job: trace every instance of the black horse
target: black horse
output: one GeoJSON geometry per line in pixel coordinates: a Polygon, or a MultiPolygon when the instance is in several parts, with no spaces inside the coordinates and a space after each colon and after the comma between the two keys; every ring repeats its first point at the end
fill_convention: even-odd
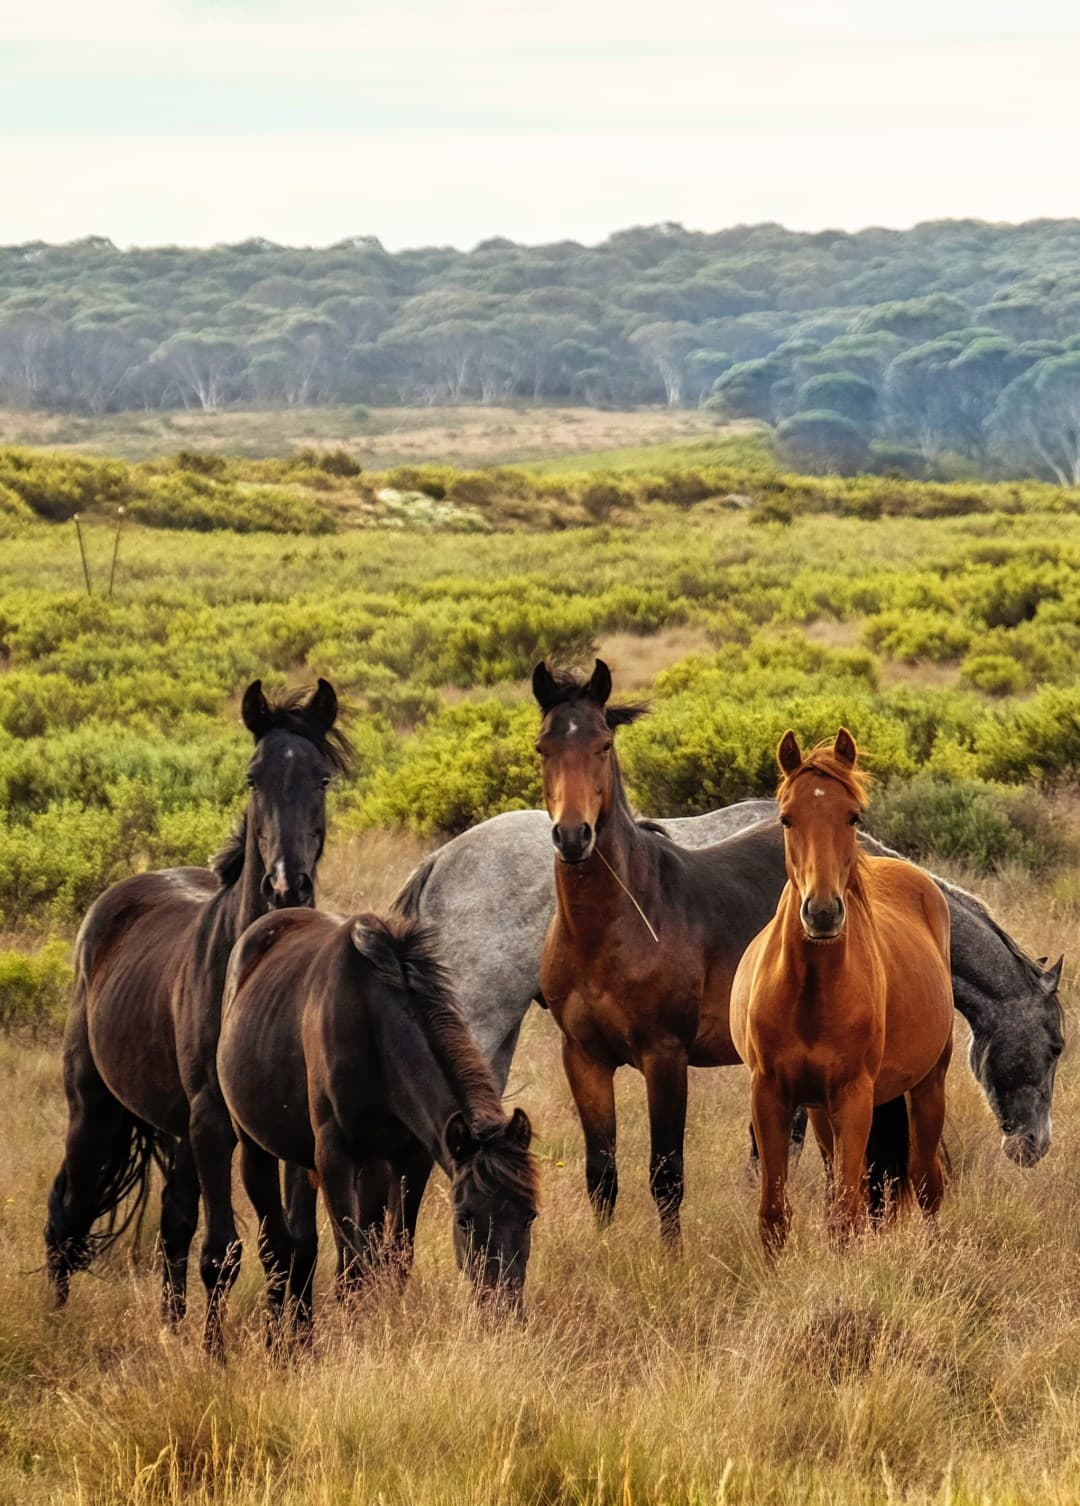
{"type": "Polygon", "coordinates": [[[419,1204],[433,1159],[451,1178],[456,1256],[480,1295],[520,1307],[538,1200],[529,1119],[520,1107],[507,1118],[494,1080],[455,1005],[446,975],[432,949],[430,934],[413,922],[366,915],[344,920],[308,910],[264,917],[247,930],[232,953],[224,997],[217,1065],[221,1089],[241,1141],[241,1173],[257,1214],[272,1317],[279,1317],[287,1294],[293,1317],[308,1331],[316,1249],[282,1218],[278,1161],[309,1169],[321,1185],[339,1251],[339,1291],[352,1294],[379,1268],[409,1270],[419,1204]]]}
{"type": "Polygon", "coordinates": [[[315,870],[324,844],[327,786],[349,766],[350,745],[335,725],[338,706],[333,686],[321,678],[312,693],[294,692],[269,702],[256,680],[243,696],[242,717],[256,744],[247,772],[249,799],[239,828],[208,869],[183,868],[136,875],[111,887],[90,908],[77,935],[75,987],[64,1044],[64,1079],[69,1115],[64,1160],[50,1192],[45,1235],[48,1268],[60,1306],[67,1298],[70,1276],[111,1243],[146,1201],[150,1164],[156,1159],[166,1174],[160,1226],[164,1268],[163,1310],[167,1319],[177,1322],[185,1312],[188,1252],[197,1226],[200,1191],[207,1224],[199,1267],[208,1297],[204,1342],[215,1353],[222,1349],[220,1302],[236,1277],[241,1251],[232,1211],[231,1168],[235,1137],[219,1090],[215,1064],[221,1000],[230,950],[243,929],[269,909],[314,905],[315,870]],[[121,1222],[118,1210],[132,1191],[138,1191],[121,1222]]]}

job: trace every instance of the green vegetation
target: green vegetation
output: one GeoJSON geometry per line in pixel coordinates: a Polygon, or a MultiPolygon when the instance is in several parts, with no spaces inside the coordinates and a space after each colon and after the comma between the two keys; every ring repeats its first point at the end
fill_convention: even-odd
{"type": "Polygon", "coordinates": [[[18,522],[0,559],[0,807],[7,833],[0,855],[0,926],[66,931],[105,884],[138,866],[205,860],[226,832],[239,803],[246,743],[227,712],[247,680],[291,681],[325,673],[354,705],[359,769],[335,799],[340,831],[404,825],[427,837],[458,831],[500,810],[539,802],[526,676],[542,653],[580,662],[614,634],[646,646],[669,632],[693,632],[700,650],[656,665],[653,714],[620,738],[634,798],[652,815],[693,812],[772,789],[774,743],[789,723],[807,740],[849,723],[882,779],[881,831],[921,857],[937,851],[985,872],[1006,861],[1048,872],[1063,857],[1041,801],[1080,776],[1080,582],[1075,499],[1053,488],[820,480],[770,471],[767,456],[745,439],[707,465],[693,445],[662,472],[461,472],[430,466],[396,472],[398,485],[472,510],[499,531],[417,531],[406,542],[391,520],[352,531],[341,492],[374,484],[340,454],[260,464],[194,455],[138,466],[9,453],[0,465],[27,508],[92,511],[97,484],[107,502],[138,512],[138,490],[173,477],[230,490],[228,508],[245,509],[248,485],[307,488],[341,531],[284,538],[266,530],[218,532],[211,546],[196,533],[127,525],[113,599],[103,594],[113,528],[83,527],[95,595],[86,596],[75,538],[62,523],[18,522]],[[750,503],[733,507],[694,500],[725,486],[750,503]],[[587,497],[594,505],[634,524],[586,524],[587,497]],[[589,490],[613,485],[616,501],[589,490]]]}
{"type": "Polygon", "coordinates": [[[372,403],[553,402],[603,406],[712,404],[722,414],[781,425],[784,447],[800,467],[1036,476],[1070,486],[1080,483],[1080,462],[1075,415],[1080,387],[1080,222],[1042,220],[1014,227],[966,221],[928,223],[907,231],[801,234],[768,223],[703,234],[672,224],[628,229],[592,249],[569,241],[535,248],[492,239],[467,254],[441,247],[390,254],[371,236],[320,249],[287,248],[258,239],[202,251],[163,246],[122,251],[97,236],[59,247],[35,243],[0,248],[0,403],[94,415],[126,408],[213,411],[230,403],[283,408],[332,403],[350,407],[362,424],[372,403]]]}

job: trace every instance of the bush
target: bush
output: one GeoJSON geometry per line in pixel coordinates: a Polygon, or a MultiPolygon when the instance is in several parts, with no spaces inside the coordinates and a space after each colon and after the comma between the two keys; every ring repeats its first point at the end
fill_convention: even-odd
{"type": "Polygon", "coordinates": [[[68,945],[60,940],[52,940],[35,952],[0,950],[0,1028],[50,1026],[59,1028],[64,1023],[73,977],[68,945]]]}
{"type": "Polygon", "coordinates": [[[945,781],[927,773],[894,782],[875,796],[867,822],[874,835],[921,863],[937,857],[959,862],[978,874],[989,874],[1006,865],[1019,864],[1035,875],[1044,875],[1067,861],[1071,850],[1045,800],[1033,791],[1010,790],[982,781],[960,779],[945,781]]]}
{"type": "Polygon", "coordinates": [[[968,655],[961,667],[961,676],[964,681],[978,689],[995,696],[1005,696],[1026,688],[1029,682],[1022,665],[1015,659],[1004,654],[992,653],[974,653],[968,655]]]}

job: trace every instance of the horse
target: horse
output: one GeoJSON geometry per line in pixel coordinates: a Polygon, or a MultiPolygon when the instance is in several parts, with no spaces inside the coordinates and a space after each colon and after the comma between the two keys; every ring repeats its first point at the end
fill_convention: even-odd
{"type": "Polygon", "coordinates": [[[777,794],[788,878],[774,916],[745,951],[732,985],[730,1018],[733,1040],[750,1073],[752,1121],[761,1158],[759,1229],[767,1256],[778,1254],[791,1221],[786,1189],[791,1119],[798,1105],[807,1105],[829,1169],[831,1222],[843,1238],[853,1233],[868,1212],[881,1216],[891,1183],[900,1203],[913,1191],[927,1216],[937,1215],[944,1191],[941,1139],[945,1114],[945,1083],[953,1048],[949,907],[932,879],[912,864],[860,852],[855,835],[867,805],[868,777],[858,766],[856,741],[843,727],[832,743],[821,743],[803,756],[793,731],[786,732],[776,753],[783,777],[777,794]]]}
{"type": "Polygon", "coordinates": [[[226,983],[218,1058],[219,1083],[240,1140],[242,1178],[259,1220],[259,1248],[267,1278],[273,1334],[288,1291],[292,1320],[310,1333],[313,1253],[296,1250],[280,1206],[278,1161],[290,1162],[317,1175],[339,1249],[339,1293],[353,1296],[380,1267],[406,1274],[411,1264],[417,1214],[432,1159],[451,1176],[455,1257],[481,1296],[520,1310],[538,1196],[529,1119],[519,1106],[507,1119],[495,1081],[458,1011],[430,932],[413,922],[362,915],[350,919],[299,910],[266,915],[249,927],[232,951],[226,983]],[[389,1183],[393,1217],[389,1235],[384,1227],[389,1183]]]}
{"type": "MultiPolygon", "coordinates": [[[[522,1021],[532,1001],[540,999],[540,959],[555,905],[549,816],[543,810],[519,810],[500,814],[451,839],[420,863],[401,888],[391,908],[462,939],[455,957],[455,987],[459,1004],[502,1089],[506,1086],[522,1021]]],[[[1003,1153],[1020,1168],[1034,1167],[1050,1149],[1052,1100],[1058,1061],[1064,1045],[1059,991],[1063,959],[1048,968],[1046,958],[1032,959],[998,923],[981,900],[960,887],[934,875],[951,915],[951,962],[955,1008],[970,1028],[969,1065],[1001,1130],[1003,1153]]],[[[748,939],[771,917],[785,881],[783,844],[773,799],[750,799],[700,816],[667,818],[649,824],[682,848],[725,847],[730,865],[745,865],[747,882],[754,885],[755,922],[748,939]]],[[[857,843],[869,856],[900,856],[860,828],[857,843]]],[[[802,1118],[796,1116],[793,1151],[798,1147],[802,1118]]]]}
{"type": "Polygon", "coordinates": [[[555,853],[555,909],[541,958],[540,988],[563,1037],[562,1062],[585,1136],[587,1190],[600,1223],[610,1220],[617,1197],[614,1071],[632,1063],[645,1077],[650,1130],[650,1188],[659,1214],[662,1239],[673,1250],[679,1247],[688,1066],[732,1066],[740,1060],[728,1025],[728,995],[742,949],[752,933],[754,878],[729,864],[723,846],[692,852],[681,850],[650,824],[635,821],[626,799],[614,746],[615,729],[638,719],[645,707],[608,705],[613,682],[606,664],[598,659],[589,680],[571,671],[553,673],[543,661],[533,672],[533,692],[543,715],[537,743],[555,853]]]}
{"type": "Polygon", "coordinates": [[[311,693],[297,691],[270,701],[257,679],[245,690],[240,714],[256,745],[247,769],[248,802],[237,829],[207,870],[193,867],[138,874],[113,885],[90,906],[76,938],[75,983],[62,1054],[68,1121],[64,1158],[49,1195],[45,1237],[48,1269],[58,1307],[67,1301],[70,1277],[115,1240],[148,1197],[150,1167],[156,1159],[165,1173],[160,1232],[163,1261],[163,1317],[176,1324],[185,1314],[188,1252],[197,1226],[200,1193],[207,1223],[199,1268],[208,1297],[203,1343],[214,1354],[222,1351],[220,1299],[236,1278],[241,1252],[232,1210],[231,1163],[235,1139],[217,1084],[215,1057],[228,953],[244,928],[269,909],[313,905],[316,868],[324,846],[327,786],[350,766],[349,741],[336,726],[337,696],[323,678],[311,693]],[[119,1206],[133,1190],[137,1195],[118,1225],[119,1206]],[[101,1218],[108,1221],[103,1232],[90,1232],[101,1218]]]}

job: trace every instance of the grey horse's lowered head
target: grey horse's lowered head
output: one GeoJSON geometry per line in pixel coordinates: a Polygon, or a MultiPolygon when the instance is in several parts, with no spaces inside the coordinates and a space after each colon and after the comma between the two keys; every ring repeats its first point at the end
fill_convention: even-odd
{"type": "Polygon", "coordinates": [[[1023,957],[1031,976],[1024,979],[1022,988],[1007,1000],[1001,1011],[1005,1023],[985,1037],[973,1030],[969,1062],[998,1120],[1002,1133],[1002,1147],[1008,1158],[1023,1168],[1035,1165],[1050,1148],[1052,1133],[1052,1102],[1056,1071],[1064,1044],[1061,1009],[1058,993],[1064,958],[1040,973],[1023,957]]]}

